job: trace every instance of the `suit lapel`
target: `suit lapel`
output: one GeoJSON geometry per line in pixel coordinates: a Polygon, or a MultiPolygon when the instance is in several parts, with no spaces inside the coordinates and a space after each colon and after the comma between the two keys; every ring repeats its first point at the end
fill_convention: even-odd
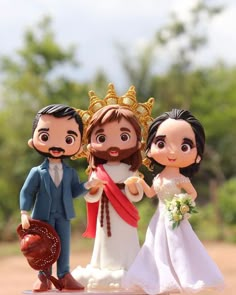
{"type": "Polygon", "coordinates": [[[67,195],[66,192],[67,187],[69,182],[68,181],[68,173],[67,169],[68,167],[64,162],[62,163],[63,167],[63,176],[62,180],[63,186],[63,196],[66,196],[67,195]]]}
{"type": "Polygon", "coordinates": [[[46,190],[49,196],[50,197],[51,197],[50,190],[50,179],[49,168],[49,164],[48,160],[45,160],[41,166],[40,165],[41,171],[42,179],[44,182],[46,190]]]}

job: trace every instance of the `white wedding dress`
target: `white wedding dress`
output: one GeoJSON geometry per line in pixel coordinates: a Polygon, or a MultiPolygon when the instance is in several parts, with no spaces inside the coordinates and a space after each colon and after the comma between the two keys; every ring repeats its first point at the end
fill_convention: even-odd
{"type": "Polygon", "coordinates": [[[146,239],[140,251],[123,280],[123,287],[131,289],[140,288],[148,294],[157,294],[173,292],[182,293],[194,293],[206,289],[223,289],[224,283],[222,275],[217,266],[207,253],[206,250],[196,235],[187,219],[181,221],[180,226],[172,230],[172,225],[167,214],[165,206],[165,199],[177,194],[181,193],[177,185],[179,183],[189,181],[189,178],[182,176],[179,178],[166,181],[161,184],[158,175],[154,179],[153,185],[159,199],[159,205],[148,227],[146,235],[146,239]]]}

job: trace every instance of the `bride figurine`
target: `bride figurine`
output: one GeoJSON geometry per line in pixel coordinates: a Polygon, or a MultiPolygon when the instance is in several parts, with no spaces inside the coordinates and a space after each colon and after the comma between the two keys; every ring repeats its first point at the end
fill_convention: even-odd
{"type": "Polygon", "coordinates": [[[157,196],[159,200],[159,205],[148,227],[144,244],[123,280],[123,287],[131,289],[140,289],[148,294],[195,293],[207,289],[223,289],[224,284],[223,277],[217,266],[207,253],[204,247],[194,232],[188,220],[190,210],[194,205],[194,201],[197,196],[197,192],[191,183],[190,178],[197,172],[204,153],[205,137],[204,129],[201,124],[189,111],[174,109],[172,111],[162,114],[153,121],[149,129],[146,149],[147,155],[151,162],[150,167],[151,168],[158,164],[163,170],[154,178],[152,187],[149,187],[144,180],[136,177],[132,177],[126,181],[126,185],[137,182],[141,184],[147,197],[151,198],[157,196]],[[184,199],[189,201],[188,205],[176,206],[184,199]],[[171,212],[169,210],[172,205],[171,212]]]}

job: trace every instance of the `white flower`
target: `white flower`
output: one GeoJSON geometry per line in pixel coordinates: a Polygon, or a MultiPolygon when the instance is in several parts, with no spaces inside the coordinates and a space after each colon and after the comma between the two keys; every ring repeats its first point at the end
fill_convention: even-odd
{"type": "Polygon", "coordinates": [[[191,206],[195,207],[196,205],[195,201],[193,200],[191,200],[191,206]]]}
{"type": "Polygon", "coordinates": [[[187,213],[187,211],[188,213],[190,209],[188,205],[183,204],[182,206],[181,204],[180,211],[183,215],[187,213]]]}
{"type": "Polygon", "coordinates": [[[179,199],[185,199],[189,198],[189,195],[185,193],[181,193],[179,194],[175,194],[174,196],[179,199]]]}
{"type": "Polygon", "coordinates": [[[166,207],[168,214],[169,220],[172,221],[172,227],[173,229],[178,226],[183,219],[188,219],[191,215],[193,213],[197,213],[196,209],[195,208],[196,204],[195,203],[189,195],[187,194],[181,193],[183,194],[176,194],[171,200],[167,200],[166,203],[166,207]]]}

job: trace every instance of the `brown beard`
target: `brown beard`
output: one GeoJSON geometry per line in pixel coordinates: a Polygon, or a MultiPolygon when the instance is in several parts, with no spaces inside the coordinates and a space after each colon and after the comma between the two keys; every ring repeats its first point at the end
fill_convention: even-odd
{"type": "Polygon", "coordinates": [[[93,148],[90,149],[90,151],[91,155],[97,158],[107,161],[112,161],[110,162],[117,161],[121,161],[128,158],[138,150],[138,143],[133,147],[128,149],[122,150],[116,147],[111,147],[108,149],[104,151],[98,151],[93,148]],[[118,152],[118,155],[116,156],[112,156],[110,155],[110,151],[114,151],[118,152]]]}

